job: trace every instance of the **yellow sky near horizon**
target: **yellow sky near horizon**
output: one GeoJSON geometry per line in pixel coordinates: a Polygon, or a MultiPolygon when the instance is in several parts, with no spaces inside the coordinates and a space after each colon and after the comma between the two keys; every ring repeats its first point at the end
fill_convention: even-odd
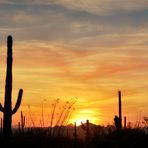
{"type": "MultiPolygon", "coordinates": [[[[44,99],[44,118],[45,122],[44,126],[49,126],[51,118],[51,105],[56,98],[60,98],[60,102],[56,109],[57,112],[54,117],[55,123],[58,118],[60,112],[59,108],[64,102],[76,97],[78,98],[77,102],[74,106],[74,109],[68,123],[73,123],[76,121],[80,125],[80,121],[84,121],[88,119],[93,123],[106,125],[109,124],[113,124],[113,119],[115,114],[118,114],[118,90],[121,90],[123,95],[122,99],[123,107],[123,116],[127,116],[127,122],[136,122],[143,119],[141,118],[147,114],[146,99],[148,94],[147,91],[147,64],[145,61],[147,57],[142,53],[135,53],[134,57],[131,51],[123,55],[119,50],[118,53],[115,51],[108,53],[101,53],[95,50],[84,51],[80,53],[64,48],[54,47],[47,43],[37,43],[33,42],[26,46],[27,43],[18,43],[14,41],[13,54],[14,58],[13,65],[13,107],[17,97],[19,87],[24,89],[22,104],[18,112],[14,117],[14,126],[19,120],[20,116],[20,112],[22,109],[26,117],[26,126],[32,126],[31,118],[33,119],[37,126],[41,126],[42,118],[42,104],[44,99]],[[32,116],[30,118],[28,106],[30,106],[32,116]]],[[[0,63],[1,67],[0,70],[1,75],[0,78],[1,83],[0,100],[3,103],[5,80],[6,56],[6,45],[1,47],[4,53],[0,55],[0,63]]]]}

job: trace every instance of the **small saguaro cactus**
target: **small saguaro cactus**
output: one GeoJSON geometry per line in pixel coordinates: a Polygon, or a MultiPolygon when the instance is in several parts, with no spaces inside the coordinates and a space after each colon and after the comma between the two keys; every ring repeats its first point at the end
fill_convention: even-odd
{"type": "Polygon", "coordinates": [[[1,127],[0,125],[0,132],[2,135],[3,127],[3,119],[1,117],[0,123],[1,127]]]}
{"type": "Polygon", "coordinates": [[[74,139],[74,143],[76,146],[77,140],[77,132],[76,121],[74,124],[74,134],[73,132],[74,139]]]}
{"type": "Polygon", "coordinates": [[[126,130],[126,116],[124,116],[124,127],[126,130]]]}
{"type": "Polygon", "coordinates": [[[19,123],[18,121],[18,130],[20,134],[21,132],[20,121],[19,123]]]}
{"type": "Polygon", "coordinates": [[[83,130],[85,130],[86,133],[85,138],[86,142],[88,142],[90,138],[90,133],[89,120],[86,120],[86,124],[85,124],[82,122],[81,121],[81,126],[83,130]]]}
{"type": "Polygon", "coordinates": [[[22,98],[23,93],[23,89],[20,89],[18,95],[17,101],[14,108],[12,110],[12,66],[13,62],[12,51],[12,47],[13,43],[12,40],[12,36],[8,36],[7,41],[7,62],[6,77],[5,90],[5,94],[4,107],[3,107],[0,102],[0,111],[3,112],[3,133],[5,137],[9,138],[12,132],[12,115],[15,114],[20,106],[22,98]]]}
{"type": "Polygon", "coordinates": [[[21,131],[24,132],[25,122],[25,115],[24,117],[22,110],[21,113],[21,131]]]}

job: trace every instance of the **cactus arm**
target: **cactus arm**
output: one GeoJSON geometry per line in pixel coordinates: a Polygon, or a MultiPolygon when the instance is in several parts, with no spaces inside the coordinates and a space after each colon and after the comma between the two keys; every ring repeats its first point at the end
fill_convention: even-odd
{"type": "Polygon", "coordinates": [[[3,112],[4,112],[4,108],[1,104],[0,102],[0,111],[3,112]]]}
{"type": "Polygon", "coordinates": [[[14,108],[11,113],[14,114],[16,113],[21,103],[23,93],[23,89],[20,89],[19,92],[16,104],[14,108]]]}

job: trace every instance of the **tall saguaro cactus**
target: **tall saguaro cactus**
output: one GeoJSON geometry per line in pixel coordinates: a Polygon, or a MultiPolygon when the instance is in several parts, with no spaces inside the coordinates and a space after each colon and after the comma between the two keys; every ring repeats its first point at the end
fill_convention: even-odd
{"type": "Polygon", "coordinates": [[[115,115],[114,120],[116,128],[121,129],[122,127],[122,108],[121,95],[121,91],[118,91],[118,104],[119,116],[115,115]]]}
{"type": "Polygon", "coordinates": [[[119,128],[122,128],[122,110],[121,97],[121,91],[118,91],[119,103],[119,128]]]}
{"type": "Polygon", "coordinates": [[[12,94],[12,66],[13,62],[12,51],[12,44],[13,46],[12,36],[8,36],[7,41],[7,62],[6,77],[5,90],[5,94],[4,107],[3,107],[0,102],[0,111],[4,112],[3,113],[3,133],[5,137],[9,137],[11,135],[12,131],[12,115],[15,114],[20,106],[22,98],[23,93],[23,89],[20,89],[18,95],[17,101],[14,108],[12,110],[12,96],[11,98],[12,94]]]}

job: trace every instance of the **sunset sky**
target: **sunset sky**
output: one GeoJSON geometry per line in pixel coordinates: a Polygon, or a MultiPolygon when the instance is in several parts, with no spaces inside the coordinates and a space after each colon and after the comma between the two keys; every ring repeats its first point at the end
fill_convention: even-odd
{"type": "MultiPolygon", "coordinates": [[[[21,106],[18,111],[13,117],[15,126],[20,119],[20,111],[22,110],[26,116],[26,126],[32,125],[28,106],[30,106],[31,116],[38,127],[42,118],[42,108],[44,113],[45,126],[49,126],[51,114],[51,106],[55,99],[60,99],[57,109],[60,113],[61,106],[72,98],[78,98],[74,106],[74,109],[70,118],[69,123],[77,121],[84,121],[88,119],[92,122],[98,124],[113,124],[114,115],[118,113],[118,90],[121,90],[122,94],[123,116],[127,116],[127,122],[132,122],[133,124],[138,121],[142,121],[143,116],[148,116],[148,0],[20,0],[0,0],[0,102],[4,102],[5,77],[6,67],[6,43],[8,35],[12,35],[14,40],[13,51],[13,55],[14,59],[13,64],[13,107],[15,104],[19,88],[23,88],[24,92],[21,106]]],[[[0,115],[2,118],[2,112],[0,115]]]]}

